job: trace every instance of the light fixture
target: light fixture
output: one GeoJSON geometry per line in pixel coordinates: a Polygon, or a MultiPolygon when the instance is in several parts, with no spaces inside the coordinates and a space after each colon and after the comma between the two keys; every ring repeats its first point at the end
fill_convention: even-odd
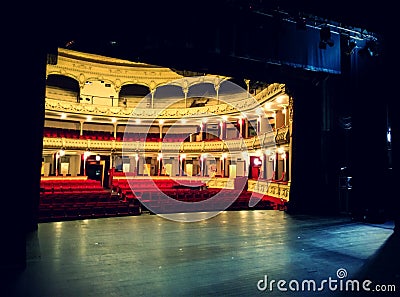
{"type": "Polygon", "coordinates": [[[327,47],[325,42],[321,40],[319,43],[319,48],[322,49],[326,49],[327,47]]]}
{"type": "Polygon", "coordinates": [[[356,47],[356,42],[353,40],[352,40],[348,42],[348,47],[346,53],[347,55],[351,55],[354,51],[356,47]]]}
{"type": "Polygon", "coordinates": [[[331,32],[329,27],[327,26],[323,26],[320,30],[320,37],[319,48],[322,49],[326,49],[326,46],[329,45],[330,47],[334,46],[334,42],[331,37],[331,32]]]}
{"type": "Polygon", "coordinates": [[[392,139],[391,134],[391,128],[389,127],[387,131],[387,143],[391,143],[391,137],[392,139]]]}
{"type": "Polygon", "coordinates": [[[306,29],[306,20],[303,16],[299,15],[295,17],[296,27],[297,30],[301,30],[305,31],[306,29]]]}
{"type": "Polygon", "coordinates": [[[260,166],[262,163],[263,162],[259,159],[261,158],[254,158],[253,163],[255,166],[260,166]]]}
{"type": "Polygon", "coordinates": [[[64,148],[61,148],[58,153],[60,157],[61,156],[64,156],[65,155],[65,151],[64,148]]]}
{"type": "Polygon", "coordinates": [[[86,160],[91,154],[89,147],[84,153],[84,160],[86,160]]]}
{"type": "Polygon", "coordinates": [[[284,148],[280,147],[278,148],[277,149],[277,153],[279,154],[283,154],[285,152],[284,148]]]}
{"type": "Polygon", "coordinates": [[[371,39],[366,41],[365,46],[358,51],[359,56],[371,56],[369,57],[378,56],[379,54],[378,50],[378,46],[377,44],[374,40],[371,39]]]}

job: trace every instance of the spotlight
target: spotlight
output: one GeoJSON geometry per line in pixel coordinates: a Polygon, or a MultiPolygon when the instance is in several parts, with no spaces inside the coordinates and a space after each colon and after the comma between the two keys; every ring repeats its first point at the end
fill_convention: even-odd
{"type": "Polygon", "coordinates": [[[306,19],[299,15],[295,18],[296,24],[296,29],[299,30],[304,30],[302,31],[306,30],[306,19]]]}
{"type": "Polygon", "coordinates": [[[348,48],[348,49],[350,53],[354,52],[354,50],[356,47],[356,42],[354,41],[349,41],[348,48]]]}
{"type": "Polygon", "coordinates": [[[377,56],[379,55],[378,51],[378,47],[377,43],[373,40],[369,40],[366,42],[366,46],[371,57],[372,56],[377,56]]]}
{"type": "Polygon", "coordinates": [[[325,41],[331,38],[331,35],[330,28],[326,26],[325,26],[321,28],[320,33],[320,39],[325,41]]]}
{"type": "Polygon", "coordinates": [[[350,40],[350,38],[348,38],[346,42],[347,42],[346,46],[345,47],[344,52],[346,55],[350,55],[353,54],[357,45],[355,41],[354,40],[350,40]]]}
{"type": "Polygon", "coordinates": [[[68,48],[75,44],[75,41],[73,40],[71,40],[69,41],[65,44],[66,49],[67,48],[68,48]]]}
{"type": "Polygon", "coordinates": [[[331,39],[331,35],[330,28],[327,26],[325,26],[320,29],[320,41],[319,48],[322,49],[326,49],[326,45],[328,45],[331,47],[335,46],[334,45],[334,41],[331,39]]]}
{"type": "Polygon", "coordinates": [[[334,45],[334,43],[332,39],[329,39],[325,42],[331,47],[335,46],[334,45]]]}
{"type": "Polygon", "coordinates": [[[358,51],[358,55],[361,56],[366,56],[375,57],[379,55],[378,48],[378,47],[375,41],[373,40],[367,40],[365,46],[358,51]]]}
{"type": "Polygon", "coordinates": [[[322,49],[326,49],[327,47],[327,43],[326,42],[321,40],[319,43],[319,48],[322,49]]]}

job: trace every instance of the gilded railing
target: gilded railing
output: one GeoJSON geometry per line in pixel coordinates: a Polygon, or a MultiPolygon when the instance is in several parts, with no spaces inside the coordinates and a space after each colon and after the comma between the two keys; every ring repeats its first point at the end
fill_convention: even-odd
{"type": "Polygon", "coordinates": [[[230,103],[225,103],[210,106],[186,108],[164,108],[160,109],[154,108],[139,108],[97,105],[88,103],[69,102],[55,99],[46,98],[45,103],[45,111],[53,111],[86,115],[98,116],[117,117],[125,119],[133,118],[152,119],[166,119],[197,118],[203,118],[206,116],[220,116],[228,114],[240,113],[257,109],[263,103],[276,95],[285,93],[285,85],[276,83],[270,85],[255,97],[250,97],[230,103]]]}
{"type": "Polygon", "coordinates": [[[58,137],[60,138],[46,137],[43,138],[43,149],[59,149],[63,148],[67,150],[86,150],[86,149],[102,151],[137,152],[157,152],[196,153],[229,152],[236,152],[248,150],[251,151],[263,148],[275,147],[275,142],[273,140],[276,136],[275,132],[270,132],[257,136],[244,139],[222,140],[195,142],[182,142],[176,143],[172,142],[130,141],[81,139],[58,137]]]}
{"type": "Polygon", "coordinates": [[[248,189],[249,191],[258,193],[272,197],[286,200],[287,201],[289,200],[290,188],[290,184],[286,184],[264,181],[252,180],[248,180],[248,189]]]}
{"type": "Polygon", "coordinates": [[[288,143],[289,141],[289,130],[288,126],[284,126],[286,127],[279,128],[277,129],[275,138],[275,142],[278,144],[284,143],[288,143]]]}

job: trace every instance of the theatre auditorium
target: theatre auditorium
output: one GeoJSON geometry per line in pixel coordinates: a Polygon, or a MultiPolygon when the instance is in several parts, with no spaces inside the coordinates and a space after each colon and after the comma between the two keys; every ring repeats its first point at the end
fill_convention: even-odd
{"type": "Polygon", "coordinates": [[[285,1],[222,1],[179,11],[164,2],[156,7],[137,6],[132,18],[122,17],[109,23],[99,16],[97,22],[74,24],[71,19],[54,34],[42,29],[52,25],[32,22],[28,36],[9,46],[13,57],[8,75],[14,83],[3,87],[11,93],[4,96],[4,156],[6,163],[2,213],[1,295],[6,297],[183,296],[398,296],[400,277],[399,211],[394,178],[398,169],[398,121],[393,90],[388,87],[394,80],[386,70],[392,62],[391,38],[385,34],[386,24],[351,15],[338,8],[329,11],[321,5],[290,5],[285,1]]]}

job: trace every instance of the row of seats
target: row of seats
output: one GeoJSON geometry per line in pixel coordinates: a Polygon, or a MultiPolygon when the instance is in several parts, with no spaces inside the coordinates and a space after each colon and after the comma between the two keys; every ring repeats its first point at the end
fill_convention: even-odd
{"type": "MultiPolygon", "coordinates": [[[[54,128],[50,127],[44,127],[44,137],[55,138],[62,137],[66,138],[81,139],[104,140],[116,140],[120,141],[124,140],[139,141],[160,141],[159,134],[157,133],[129,133],[117,132],[115,138],[113,132],[101,131],[96,131],[84,130],[81,136],[79,130],[69,129],[54,128]]],[[[187,136],[180,134],[168,134],[164,139],[165,141],[178,142],[183,142],[187,136]]]]}
{"type": "Polygon", "coordinates": [[[283,209],[284,205],[282,201],[275,200],[268,196],[260,194],[256,197],[260,200],[255,206],[248,205],[253,193],[246,190],[224,190],[205,187],[204,183],[199,180],[189,180],[182,182],[185,186],[171,179],[160,180],[140,179],[119,179],[113,180],[112,190],[100,189],[96,191],[82,189],[82,185],[86,184],[90,187],[97,187],[97,181],[87,180],[71,180],[61,178],[57,180],[45,180],[41,184],[45,189],[51,187],[52,191],[42,191],[40,195],[39,214],[39,222],[44,222],[70,220],[141,214],[143,209],[153,213],[204,211],[240,210],[253,209],[283,209]],[[62,185],[66,189],[56,191],[54,185],[62,185]]]}
{"type": "Polygon", "coordinates": [[[103,191],[99,192],[90,191],[72,192],[67,192],[41,193],[40,198],[40,203],[43,204],[64,203],[74,202],[112,202],[120,200],[116,198],[108,191],[103,189],[103,191]]]}
{"type": "Polygon", "coordinates": [[[110,191],[102,187],[100,181],[88,179],[71,179],[61,177],[57,179],[42,179],[38,217],[38,222],[62,221],[67,220],[84,219],[115,216],[133,215],[137,215],[141,214],[141,208],[138,200],[122,201],[119,196],[110,191]]]}
{"type": "MultiPolygon", "coordinates": [[[[143,208],[147,208],[146,204],[160,212],[170,209],[169,204],[175,204],[172,200],[192,203],[205,201],[211,198],[215,197],[212,203],[204,203],[211,209],[201,209],[201,211],[213,210],[217,210],[221,207],[225,209],[228,206],[227,210],[262,209],[281,209],[284,205],[282,201],[276,200],[269,196],[253,193],[247,190],[244,184],[245,180],[239,179],[235,182],[236,188],[241,190],[224,190],[216,188],[207,188],[203,181],[197,180],[178,181],[182,184],[175,180],[165,179],[160,180],[156,179],[113,179],[113,186],[117,192],[119,192],[124,201],[129,201],[137,199],[143,204],[143,208]],[[258,198],[259,202],[254,206],[248,206],[252,196],[258,198]]],[[[190,206],[186,210],[192,208],[190,206]]]]}
{"type": "Polygon", "coordinates": [[[100,181],[88,179],[72,179],[60,177],[59,179],[47,179],[49,180],[43,179],[41,180],[40,185],[42,192],[74,192],[89,191],[104,192],[105,190],[102,185],[100,181]]]}
{"type": "Polygon", "coordinates": [[[42,223],[47,222],[71,220],[83,219],[100,218],[118,216],[140,215],[142,212],[140,204],[135,204],[122,201],[116,201],[112,202],[97,202],[75,203],[72,204],[68,203],[39,204],[38,221],[42,223]]]}

